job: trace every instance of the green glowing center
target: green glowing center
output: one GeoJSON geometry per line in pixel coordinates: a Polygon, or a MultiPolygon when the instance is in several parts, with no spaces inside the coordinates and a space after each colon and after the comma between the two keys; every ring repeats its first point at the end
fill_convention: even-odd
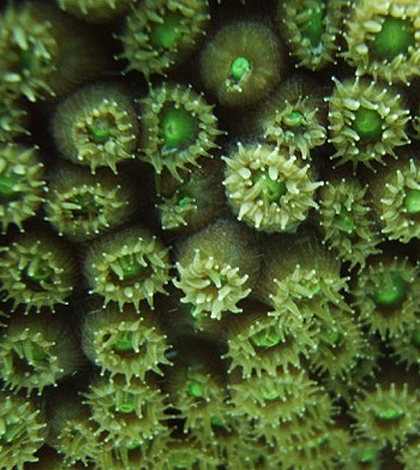
{"type": "Polygon", "coordinates": [[[242,56],[237,56],[232,62],[230,68],[230,75],[232,79],[236,81],[240,81],[246,74],[248,74],[251,69],[251,62],[246,57],[242,56]]]}
{"type": "Polygon", "coordinates": [[[53,277],[54,271],[51,267],[42,260],[38,258],[34,258],[28,265],[26,270],[26,274],[29,279],[38,283],[51,281],[53,277]]]}
{"type": "Polygon", "coordinates": [[[152,24],[149,37],[151,45],[156,49],[169,49],[174,47],[180,36],[184,18],[182,14],[178,12],[174,12],[172,13],[166,13],[166,16],[162,18],[162,22],[152,24]]]}
{"type": "Polygon", "coordinates": [[[410,214],[415,215],[413,214],[418,214],[420,211],[420,190],[408,188],[405,192],[405,196],[403,202],[404,207],[407,211],[410,214]]]}
{"type": "Polygon", "coordinates": [[[293,111],[295,112],[292,112],[287,116],[283,119],[286,126],[294,128],[300,127],[306,124],[306,120],[303,114],[297,111],[293,111]]]}
{"type": "Polygon", "coordinates": [[[404,410],[400,407],[395,404],[389,404],[385,403],[384,402],[383,407],[375,412],[376,417],[381,420],[388,421],[394,421],[402,418],[405,414],[404,410]]]}
{"type": "Polygon", "coordinates": [[[270,401],[277,400],[280,396],[280,395],[279,391],[275,390],[268,390],[263,388],[265,387],[262,387],[261,390],[261,394],[264,401],[270,401]]]}
{"type": "Polygon", "coordinates": [[[343,206],[342,206],[340,211],[336,220],[336,222],[340,230],[344,231],[350,237],[356,234],[356,228],[353,217],[351,216],[351,212],[348,210],[343,206]]]}
{"type": "Polygon", "coordinates": [[[130,414],[135,412],[136,408],[134,397],[135,396],[131,393],[123,392],[118,394],[116,402],[116,406],[115,408],[117,412],[126,414],[130,414]]]}
{"type": "Polygon", "coordinates": [[[181,148],[193,140],[198,129],[197,120],[191,113],[182,108],[168,108],[162,115],[160,124],[161,126],[164,149],[168,150],[181,148]]]}
{"type": "Polygon", "coordinates": [[[380,115],[376,110],[368,109],[362,106],[355,112],[354,128],[362,140],[365,140],[379,137],[382,131],[382,119],[380,115]]]}
{"type": "Polygon", "coordinates": [[[376,452],[374,449],[370,448],[365,448],[360,451],[357,457],[358,462],[365,464],[370,463],[374,461],[376,457],[376,452]]]}
{"type": "Polygon", "coordinates": [[[110,116],[108,117],[99,117],[94,120],[93,124],[89,128],[90,132],[90,136],[92,140],[95,144],[104,144],[110,139],[111,135],[111,130],[115,125],[115,120],[110,116]]]}
{"type": "Polygon", "coordinates": [[[318,276],[313,276],[312,278],[304,280],[301,281],[299,285],[305,290],[304,295],[305,295],[309,298],[311,298],[322,291],[322,285],[321,281],[316,277],[318,276]]]}
{"type": "Polygon", "coordinates": [[[390,271],[389,273],[383,274],[381,279],[374,293],[374,299],[375,303],[379,306],[396,306],[400,304],[404,300],[406,293],[406,283],[402,278],[399,272],[395,271],[390,271]]]}
{"type": "Polygon", "coordinates": [[[297,22],[299,23],[302,36],[308,38],[312,46],[315,47],[321,43],[322,35],[324,31],[323,25],[325,16],[325,5],[323,1],[311,0],[307,0],[305,3],[305,9],[297,15],[297,22]]]}
{"type": "Polygon", "coordinates": [[[112,266],[113,270],[118,276],[120,280],[129,280],[133,279],[138,278],[145,272],[145,268],[136,258],[134,254],[128,254],[118,259],[117,264],[112,266]]]}
{"type": "Polygon", "coordinates": [[[190,379],[187,385],[187,392],[189,396],[196,398],[203,398],[204,396],[204,384],[200,381],[196,379],[190,379]]]}
{"type": "Polygon", "coordinates": [[[254,334],[250,337],[250,341],[254,346],[265,349],[268,349],[277,345],[283,340],[284,336],[280,334],[274,326],[270,326],[254,334]]]}
{"type": "Polygon", "coordinates": [[[16,188],[20,181],[20,177],[13,173],[11,174],[6,174],[0,175],[0,203],[9,202],[15,200],[20,197],[20,191],[16,188]]]}
{"type": "Polygon", "coordinates": [[[134,440],[127,443],[125,447],[129,450],[133,450],[137,449],[141,447],[141,441],[134,439],[134,440]]]}
{"type": "Polygon", "coordinates": [[[270,177],[268,171],[264,171],[260,170],[255,174],[254,181],[254,185],[261,181],[260,194],[264,200],[270,203],[276,202],[287,192],[286,185],[282,180],[275,180],[270,177]]]}
{"type": "Polygon", "coordinates": [[[404,19],[392,17],[387,17],[383,23],[381,31],[376,35],[373,41],[374,52],[381,58],[391,60],[400,54],[405,54],[410,46],[415,44],[414,28],[412,24],[408,19],[404,19]]]}
{"type": "Polygon", "coordinates": [[[130,331],[124,331],[126,332],[122,332],[118,333],[116,341],[113,343],[112,347],[115,352],[123,352],[132,351],[133,349],[133,333],[130,331]]]}

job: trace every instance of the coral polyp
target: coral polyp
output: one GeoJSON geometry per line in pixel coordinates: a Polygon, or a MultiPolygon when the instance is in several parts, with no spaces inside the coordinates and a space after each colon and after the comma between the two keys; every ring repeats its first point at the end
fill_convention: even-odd
{"type": "Polygon", "coordinates": [[[0,247],[0,266],[1,290],[5,292],[6,298],[13,300],[14,308],[22,304],[26,312],[32,310],[39,311],[44,307],[54,309],[57,304],[68,304],[67,300],[74,291],[78,281],[78,266],[67,243],[48,231],[29,231],[16,237],[12,241],[12,245],[0,247]]]}
{"type": "Polygon", "coordinates": [[[134,158],[139,132],[139,125],[137,116],[128,93],[121,86],[102,83],[97,83],[78,90],[60,103],[55,112],[52,124],[52,131],[54,139],[59,150],[65,158],[77,164],[88,166],[94,174],[97,167],[108,167],[117,174],[117,164],[134,158]]]}
{"type": "Polygon", "coordinates": [[[216,34],[212,40],[206,44],[201,53],[200,63],[202,79],[206,88],[216,99],[221,105],[231,107],[250,105],[256,102],[271,91],[284,74],[281,65],[283,53],[282,46],[269,26],[255,21],[243,21],[224,25],[216,34]],[[265,54],[260,54],[263,49],[265,54]]]}
{"type": "Polygon", "coordinates": [[[152,312],[146,303],[141,305],[140,314],[130,305],[126,305],[121,309],[113,302],[104,307],[96,307],[89,310],[84,319],[82,326],[82,346],[85,353],[91,361],[100,367],[103,373],[107,370],[111,379],[115,374],[124,375],[128,383],[133,377],[144,380],[148,372],[153,371],[158,374],[162,374],[160,367],[165,364],[171,364],[166,355],[170,348],[167,339],[157,319],[157,312],[152,312]]]}
{"type": "Polygon", "coordinates": [[[297,66],[313,70],[318,70],[335,61],[339,46],[338,38],[341,31],[348,6],[350,2],[346,0],[287,0],[278,2],[278,28],[288,45],[290,54],[297,59],[297,66]]]}
{"type": "Polygon", "coordinates": [[[238,218],[257,230],[271,232],[294,231],[300,223],[306,219],[311,208],[318,208],[315,198],[315,190],[324,184],[312,177],[310,166],[302,163],[298,158],[288,153],[287,149],[268,144],[246,145],[238,143],[237,150],[222,159],[226,164],[226,174],[223,182],[228,200],[238,218]]]}
{"type": "Polygon", "coordinates": [[[136,6],[127,17],[123,34],[119,37],[123,45],[123,52],[118,58],[128,60],[127,70],[137,70],[141,72],[148,78],[154,73],[165,75],[170,68],[184,60],[194,51],[201,36],[205,34],[207,24],[209,20],[209,5],[207,0],[146,0],[136,6]]]}
{"type": "Polygon", "coordinates": [[[235,222],[228,219],[219,219],[190,237],[179,245],[176,265],[179,277],[173,281],[176,286],[183,291],[184,295],[180,302],[193,304],[193,316],[198,319],[202,316],[220,320],[223,313],[228,311],[236,313],[241,312],[238,302],[248,296],[257,279],[260,264],[255,237],[251,232],[243,228],[235,222]]]}
{"type": "Polygon", "coordinates": [[[48,183],[48,191],[44,207],[46,215],[46,219],[58,232],[73,241],[82,242],[93,238],[129,220],[138,205],[133,182],[124,174],[114,175],[105,169],[98,170],[96,175],[92,175],[89,169],[72,165],[61,165],[56,171],[48,183]]]}
{"type": "Polygon", "coordinates": [[[47,430],[47,425],[44,408],[41,401],[35,401],[24,397],[16,393],[0,392],[0,421],[2,424],[0,434],[0,453],[1,457],[0,470],[8,470],[15,468],[22,470],[26,466],[28,462],[35,462],[38,460],[36,453],[42,446],[45,441],[47,430]]]}
{"type": "Polygon", "coordinates": [[[344,36],[347,42],[348,50],[342,54],[348,63],[356,68],[356,75],[371,74],[375,79],[380,78],[384,79],[390,83],[401,82],[408,84],[420,75],[420,38],[418,34],[420,26],[420,5],[410,0],[380,0],[373,2],[366,0],[359,0],[354,3],[344,36]]]}
{"type": "Polygon", "coordinates": [[[218,128],[218,121],[213,112],[213,106],[208,104],[203,96],[194,91],[190,86],[164,84],[158,87],[150,89],[148,96],[141,101],[141,121],[142,125],[141,140],[141,153],[140,158],[153,166],[157,174],[160,174],[165,167],[176,179],[181,180],[180,171],[198,165],[197,159],[204,156],[210,157],[212,150],[218,147],[215,141],[222,133],[218,128]]]}
{"type": "Polygon", "coordinates": [[[338,158],[338,164],[340,165],[350,161],[355,169],[361,163],[372,169],[375,162],[383,163],[383,159],[389,155],[396,157],[394,148],[408,144],[410,140],[407,133],[407,124],[409,120],[409,113],[403,97],[396,89],[386,88],[378,83],[365,78],[347,79],[342,82],[333,77],[335,85],[333,92],[329,99],[329,129],[331,136],[329,140],[337,150],[331,158],[338,158]]]}
{"type": "Polygon", "coordinates": [[[96,240],[89,247],[84,264],[84,273],[90,287],[90,293],[101,295],[106,306],[110,301],[117,302],[120,308],[128,303],[134,305],[136,309],[140,309],[140,301],[145,299],[153,308],[154,302],[154,296],[158,293],[165,293],[164,287],[170,280],[169,271],[171,266],[169,260],[168,251],[159,240],[146,229],[142,227],[130,227],[96,240]]]}

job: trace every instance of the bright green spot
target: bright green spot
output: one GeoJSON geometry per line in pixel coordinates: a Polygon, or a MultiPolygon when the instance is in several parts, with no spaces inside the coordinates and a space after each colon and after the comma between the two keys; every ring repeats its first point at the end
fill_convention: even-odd
{"type": "Polygon", "coordinates": [[[271,203],[273,202],[277,202],[287,191],[285,182],[279,179],[278,180],[274,180],[270,178],[268,171],[261,171],[261,170],[256,173],[254,180],[254,184],[257,184],[262,179],[262,183],[260,187],[260,194],[262,198],[271,203]]]}
{"type": "Polygon", "coordinates": [[[179,149],[193,140],[198,129],[197,120],[191,113],[182,108],[176,108],[172,107],[162,113],[160,125],[162,132],[162,136],[164,144],[164,150],[179,149]]]}
{"type": "Polygon", "coordinates": [[[204,396],[204,390],[203,383],[195,379],[191,379],[188,383],[187,388],[187,392],[189,396],[196,398],[203,398],[204,396]]]}
{"type": "Polygon", "coordinates": [[[405,195],[403,202],[403,204],[408,213],[414,215],[414,214],[418,214],[420,211],[420,190],[410,188],[406,190],[405,195]]]}
{"type": "Polygon", "coordinates": [[[224,422],[220,417],[216,416],[212,416],[210,421],[213,426],[220,427],[224,427],[224,422]]]}
{"type": "Polygon", "coordinates": [[[287,116],[283,119],[285,124],[289,127],[296,128],[302,126],[306,124],[306,120],[303,114],[297,111],[293,111],[295,112],[292,112],[287,116]]]}
{"type": "Polygon", "coordinates": [[[419,329],[415,329],[412,333],[411,337],[411,341],[415,346],[419,347],[420,345],[420,331],[419,329]]]}
{"type": "Polygon", "coordinates": [[[141,447],[141,441],[134,439],[135,440],[131,441],[124,446],[129,450],[133,450],[137,449],[141,447]]]}
{"type": "Polygon", "coordinates": [[[353,127],[363,141],[364,140],[379,137],[382,131],[382,119],[379,113],[375,110],[368,109],[362,106],[355,112],[355,117],[353,127]]]}
{"type": "Polygon", "coordinates": [[[175,12],[171,13],[168,12],[161,23],[150,23],[152,24],[150,32],[150,42],[153,47],[157,49],[169,49],[174,47],[180,36],[182,24],[184,17],[181,13],[175,12]]]}
{"type": "Polygon", "coordinates": [[[111,118],[103,117],[98,117],[94,122],[90,128],[91,137],[93,142],[96,144],[104,144],[108,141],[111,136],[111,129],[116,125],[111,118]]]}
{"type": "Polygon", "coordinates": [[[236,81],[240,81],[251,69],[251,62],[246,57],[242,56],[237,56],[232,62],[230,68],[230,77],[236,81]]]}
{"type": "Polygon", "coordinates": [[[298,15],[297,20],[302,36],[308,38],[312,46],[316,47],[320,44],[324,30],[323,24],[325,16],[325,5],[323,1],[307,0],[305,3],[305,9],[298,15]]]}
{"type": "Polygon", "coordinates": [[[405,414],[403,410],[394,406],[390,405],[389,407],[382,410],[377,411],[375,414],[377,418],[382,420],[389,421],[394,421],[402,418],[405,414]]]}
{"type": "Polygon", "coordinates": [[[364,463],[370,463],[374,461],[376,457],[376,452],[374,449],[370,448],[365,448],[359,452],[359,456],[358,454],[357,459],[360,463],[366,464],[364,463]]]}
{"type": "Polygon", "coordinates": [[[278,399],[280,396],[280,392],[276,390],[268,390],[263,388],[265,387],[261,387],[261,394],[264,401],[272,401],[278,399]]]}
{"type": "Polygon", "coordinates": [[[392,60],[400,54],[405,54],[410,46],[415,45],[415,32],[412,23],[407,19],[388,17],[383,22],[381,31],[376,35],[373,41],[374,52],[381,58],[392,60]]]}
{"type": "Polygon", "coordinates": [[[315,278],[312,278],[308,280],[304,280],[300,282],[300,286],[304,288],[304,289],[308,291],[307,294],[308,297],[311,298],[322,291],[322,285],[319,279],[315,278]]]}
{"type": "Polygon", "coordinates": [[[352,216],[350,211],[348,210],[343,206],[340,211],[336,220],[336,223],[339,229],[343,231],[350,237],[356,234],[356,227],[352,216]]]}
{"type": "Polygon", "coordinates": [[[182,197],[179,201],[178,204],[181,208],[182,208],[186,206],[190,200],[191,199],[187,196],[182,197]]]}
{"type": "Polygon", "coordinates": [[[250,340],[253,345],[261,348],[268,349],[277,345],[283,340],[284,336],[278,332],[278,331],[273,325],[266,328],[254,334],[250,338],[250,340]]]}
{"type": "Polygon", "coordinates": [[[141,265],[133,254],[122,256],[122,257],[118,259],[118,265],[122,272],[123,280],[129,280],[140,277],[145,271],[145,266],[141,265]]]}
{"type": "Polygon", "coordinates": [[[131,351],[133,350],[132,341],[133,334],[129,331],[125,332],[121,332],[117,334],[117,340],[113,343],[112,347],[114,351],[119,352],[124,352],[131,351]]]}
{"type": "Polygon", "coordinates": [[[20,182],[20,177],[13,173],[11,174],[6,174],[0,175],[0,203],[4,203],[9,202],[15,200],[20,197],[20,190],[15,189],[16,185],[20,182]]]}
{"type": "Polygon", "coordinates": [[[374,292],[374,300],[377,305],[382,306],[395,306],[400,304],[404,300],[406,293],[406,282],[402,278],[399,272],[395,271],[390,271],[389,273],[383,274],[378,286],[374,292]]]}
{"type": "Polygon", "coordinates": [[[118,394],[117,397],[116,408],[115,406],[116,411],[122,413],[126,414],[130,414],[135,412],[136,408],[135,402],[133,394],[124,392],[118,394]]]}

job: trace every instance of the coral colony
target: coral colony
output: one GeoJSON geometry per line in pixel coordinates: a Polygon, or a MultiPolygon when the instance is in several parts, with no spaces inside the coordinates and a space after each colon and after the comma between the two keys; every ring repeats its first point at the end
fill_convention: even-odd
{"type": "Polygon", "coordinates": [[[419,470],[420,457],[420,2],[416,0],[5,0],[0,7],[0,470],[419,470]]]}

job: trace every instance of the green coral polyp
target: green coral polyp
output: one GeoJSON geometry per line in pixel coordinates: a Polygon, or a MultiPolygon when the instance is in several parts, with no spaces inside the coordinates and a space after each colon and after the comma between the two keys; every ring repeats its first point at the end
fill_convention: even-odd
{"type": "Polygon", "coordinates": [[[184,147],[189,143],[194,140],[198,129],[198,125],[197,118],[183,108],[172,107],[162,113],[161,121],[161,125],[163,141],[163,146],[162,151],[177,149],[184,147]]]}
{"type": "Polygon", "coordinates": [[[179,84],[172,85],[165,83],[156,88],[151,88],[147,97],[141,100],[142,110],[142,153],[140,158],[153,166],[158,175],[166,168],[176,180],[183,181],[180,171],[189,170],[191,166],[198,166],[197,160],[201,157],[210,157],[210,151],[218,146],[215,142],[216,138],[223,133],[217,129],[217,119],[213,112],[213,106],[207,104],[203,96],[195,92],[192,87],[179,84]]]}
{"type": "Polygon", "coordinates": [[[368,109],[362,106],[355,112],[354,121],[354,128],[360,137],[361,139],[365,140],[373,138],[377,138],[382,132],[382,119],[380,115],[376,110],[372,109],[368,109]]]}
{"type": "Polygon", "coordinates": [[[406,297],[407,292],[406,283],[398,271],[392,271],[388,273],[383,273],[382,279],[374,293],[374,300],[377,305],[381,307],[394,307],[400,305],[406,297]]]}
{"type": "Polygon", "coordinates": [[[305,3],[305,9],[295,18],[300,27],[303,36],[309,39],[309,40],[313,48],[317,46],[321,43],[322,36],[324,32],[325,6],[324,1],[308,0],[305,3]]]}
{"type": "Polygon", "coordinates": [[[181,34],[182,28],[182,23],[185,17],[179,12],[174,11],[166,14],[159,23],[153,23],[150,27],[150,42],[152,46],[158,49],[169,49],[174,47],[181,34]]]}
{"type": "Polygon", "coordinates": [[[376,55],[383,59],[393,60],[397,56],[400,54],[406,54],[410,46],[415,46],[415,31],[412,22],[406,19],[389,16],[383,20],[381,31],[373,38],[373,49],[376,55]]]}

